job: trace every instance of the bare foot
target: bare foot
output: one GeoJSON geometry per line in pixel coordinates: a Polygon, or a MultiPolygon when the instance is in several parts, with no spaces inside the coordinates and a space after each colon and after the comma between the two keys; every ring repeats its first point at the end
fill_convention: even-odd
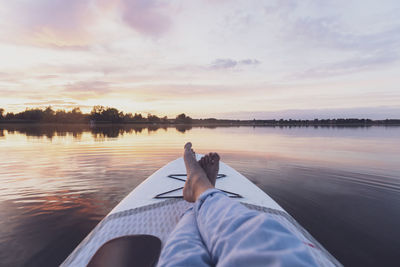
{"type": "Polygon", "coordinates": [[[220,156],[216,153],[209,153],[209,154],[202,157],[199,161],[200,166],[201,166],[206,173],[209,180],[212,185],[215,186],[216,181],[219,169],[219,164],[220,156]]]}
{"type": "Polygon", "coordinates": [[[183,196],[186,201],[191,202],[195,202],[200,195],[205,191],[210,188],[214,188],[207,176],[207,175],[196,159],[195,154],[192,148],[192,144],[189,142],[185,144],[184,150],[184,154],[183,156],[186,168],[187,173],[187,177],[183,191],[183,196]]]}

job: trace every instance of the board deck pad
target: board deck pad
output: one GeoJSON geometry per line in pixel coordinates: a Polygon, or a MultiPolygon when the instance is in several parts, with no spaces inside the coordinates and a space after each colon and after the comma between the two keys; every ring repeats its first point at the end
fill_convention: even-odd
{"type": "MultiPolygon", "coordinates": [[[[98,249],[107,242],[113,239],[129,235],[152,235],[158,237],[164,245],[168,237],[184,212],[194,204],[182,200],[182,188],[186,178],[183,158],[171,162],[157,171],[136,188],[107,215],[80,244],[63,263],[62,266],[86,266],[98,249]],[[156,198],[156,196],[165,194],[173,197],[167,198],[156,198]]],[[[241,196],[234,198],[250,209],[266,213],[282,224],[307,245],[307,248],[319,266],[343,266],[327,251],[302,227],[271,198],[237,171],[221,162],[220,167],[220,177],[216,183],[216,188],[236,194],[241,196]]]]}

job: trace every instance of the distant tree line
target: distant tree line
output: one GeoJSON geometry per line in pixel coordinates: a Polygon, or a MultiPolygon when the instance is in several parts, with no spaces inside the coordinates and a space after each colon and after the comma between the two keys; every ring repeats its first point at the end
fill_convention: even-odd
{"type": "Polygon", "coordinates": [[[260,125],[283,126],[361,126],[384,125],[400,125],[400,119],[371,120],[371,119],[346,118],[345,118],[340,118],[336,119],[324,119],[302,120],[285,119],[275,120],[255,120],[240,121],[243,123],[254,125],[260,125]]]}
{"type": "Polygon", "coordinates": [[[24,111],[17,113],[10,112],[6,113],[4,109],[0,107],[0,122],[33,122],[56,123],[90,123],[88,122],[97,123],[159,123],[166,124],[170,123],[187,124],[193,123],[191,118],[183,113],[179,115],[174,119],[170,119],[165,116],[161,118],[152,114],[148,114],[145,116],[139,113],[131,114],[133,113],[125,113],[115,108],[100,106],[94,106],[92,110],[88,115],[81,112],[80,108],[75,108],[70,111],[60,110],[54,110],[50,107],[44,108],[46,109],[34,108],[30,109],[28,108],[24,111]]]}
{"type": "Polygon", "coordinates": [[[75,108],[70,111],[60,110],[54,111],[50,106],[45,109],[34,108],[32,109],[27,109],[24,111],[17,113],[9,112],[5,114],[4,109],[0,109],[0,120],[4,121],[19,122],[64,122],[75,123],[84,122],[88,120],[87,114],[83,114],[79,108],[75,108]]]}
{"type": "Polygon", "coordinates": [[[0,108],[0,122],[18,122],[22,123],[27,122],[62,123],[92,123],[96,124],[113,123],[118,123],[123,124],[127,123],[154,124],[173,124],[222,125],[271,126],[288,127],[295,126],[347,126],[400,125],[400,119],[394,119],[378,120],[349,118],[302,120],[283,119],[277,120],[223,120],[214,118],[200,119],[193,119],[183,113],[170,120],[167,116],[161,117],[150,114],[144,116],[139,113],[125,113],[115,108],[100,106],[94,106],[91,112],[87,114],[82,113],[79,108],[75,108],[70,111],[60,110],[53,110],[50,106],[44,109],[36,108],[28,109],[18,113],[7,112],[6,114],[4,109],[0,108]]]}

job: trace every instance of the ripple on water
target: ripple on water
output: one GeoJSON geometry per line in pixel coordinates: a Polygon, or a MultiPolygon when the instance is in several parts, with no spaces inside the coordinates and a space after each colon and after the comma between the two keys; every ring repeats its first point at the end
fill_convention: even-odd
{"type": "Polygon", "coordinates": [[[400,128],[341,129],[333,128],[256,128],[250,127],[214,128],[193,128],[182,133],[173,128],[165,130],[151,131],[145,129],[136,132],[123,130],[79,128],[54,129],[49,126],[45,129],[11,126],[10,131],[4,130],[0,143],[0,262],[7,266],[27,265],[31,266],[58,265],[100,220],[128,193],[147,177],[162,166],[181,155],[183,143],[192,141],[197,152],[219,151],[224,161],[242,173],[270,195],[305,227],[330,251],[345,265],[390,266],[397,262],[400,234],[398,228],[400,221],[400,170],[398,137],[400,128]]]}

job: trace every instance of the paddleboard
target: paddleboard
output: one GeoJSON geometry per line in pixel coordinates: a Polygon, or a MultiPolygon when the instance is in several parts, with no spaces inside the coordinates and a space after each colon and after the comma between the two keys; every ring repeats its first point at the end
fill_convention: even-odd
{"type": "MultiPolygon", "coordinates": [[[[90,233],[66,259],[60,266],[99,266],[92,263],[96,262],[115,261],[111,259],[104,259],[108,255],[113,255],[117,258],[122,258],[121,248],[130,243],[130,248],[126,250],[129,255],[134,255],[130,252],[137,250],[137,255],[144,255],[141,250],[144,244],[148,244],[150,250],[154,250],[154,254],[145,256],[151,258],[150,263],[155,265],[160,250],[165,243],[169,235],[178,222],[182,213],[193,205],[182,199],[182,191],[186,178],[186,171],[183,158],[179,158],[164,166],[149,177],[138,186],[121,201],[90,233]],[[120,241],[120,245],[113,246],[120,241]],[[160,240],[157,245],[155,240],[160,240]]],[[[220,168],[216,184],[216,188],[223,191],[230,197],[240,202],[248,208],[269,214],[284,225],[295,235],[306,244],[310,253],[319,266],[343,266],[320,244],[281,207],[270,197],[245,177],[225,163],[220,162],[220,168]]],[[[198,160],[203,155],[197,154],[198,160]]]]}

